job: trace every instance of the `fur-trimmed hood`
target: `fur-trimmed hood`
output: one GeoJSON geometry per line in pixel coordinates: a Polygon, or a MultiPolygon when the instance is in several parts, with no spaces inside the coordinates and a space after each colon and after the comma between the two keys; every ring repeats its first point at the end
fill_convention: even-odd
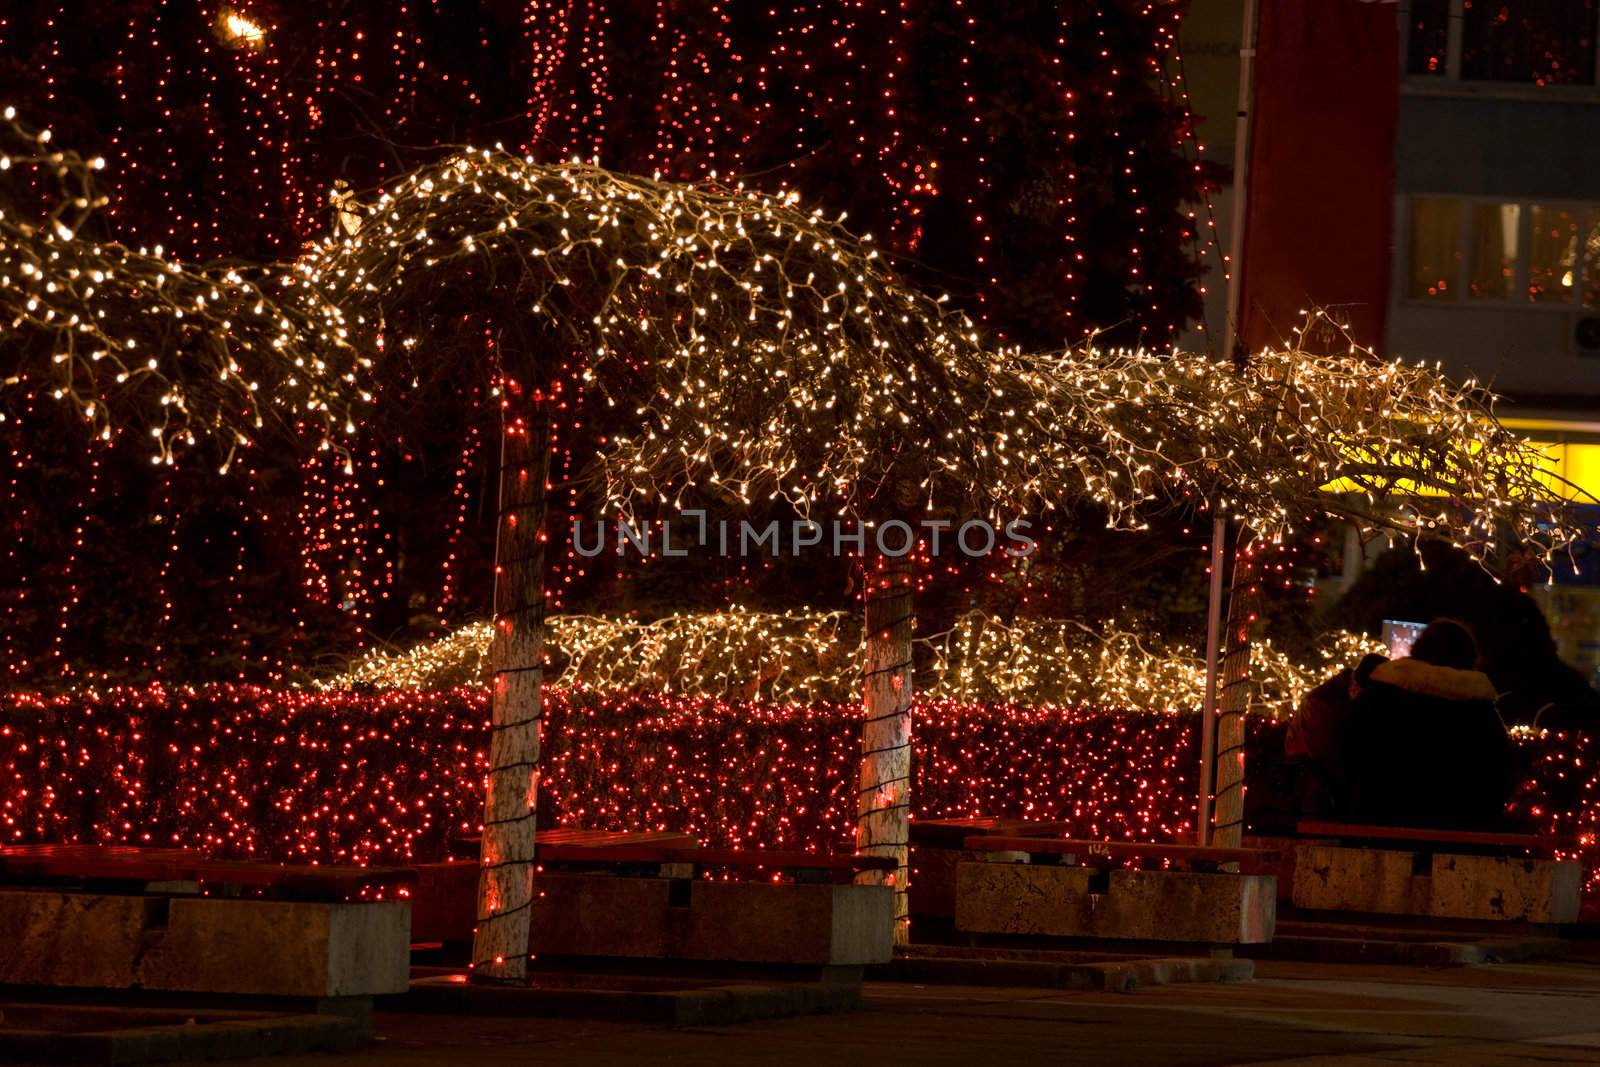
{"type": "Polygon", "coordinates": [[[1492,704],[1498,699],[1498,693],[1487,675],[1480,671],[1459,669],[1432,664],[1412,658],[1402,658],[1380,664],[1370,674],[1369,681],[1385,684],[1417,694],[1453,701],[1484,701],[1492,704]]]}

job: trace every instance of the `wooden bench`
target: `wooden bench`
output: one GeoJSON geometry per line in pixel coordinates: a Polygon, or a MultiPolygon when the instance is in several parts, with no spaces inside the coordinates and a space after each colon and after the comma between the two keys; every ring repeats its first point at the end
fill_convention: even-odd
{"type": "MultiPolygon", "coordinates": [[[[674,831],[611,831],[569,827],[539,828],[536,832],[536,852],[542,855],[549,846],[582,845],[601,847],[624,845],[659,845],[665,847],[694,847],[699,844],[691,834],[674,831]]],[[[477,858],[481,845],[481,835],[462,834],[450,838],[457,856],[462,859],[477,858]]]]}
{"type": "Polygon", "coordinates": [[[915,819],[910,822],[910,844],[915,847],[962,849],[967,838],[977,835],[1052,836],[1068,833],[1072,828],[1068,823],[1057,821],[1040,821],[1009,817],[968,817],[963,818],[915,819]]]}
{"type": "MultiPolygon", "coordinates": [[[[713,869],[793,877],[797,881],[809,883],[849,883],[860,870],[894,871],[897,865],[891,858],[805,852],[796,850],[705,849],[688,833],[668,831],[608,831],[560,827],[536,833],[535,861],[539,869],[562,870],[612,870],[620,874],[689,878],[713,869]]],[[[479,838],[462,836],[456,840],[476,846],[479,838]]]]}
{"type": "Polygon", "coordinates": [[[962,842],[967,858],[956,864],[954,928],[970,935],[1037,936],[1221,945],[1262,943],[1271,939],[1276,917],[1276,854],[1269,850],[987,833],[971,835],[962,842]]]}
{"type": "MultiPolygon", "coordinates": [[[[856,966],[887,961],[892,956],[893,891],[890,887],[853,885],[854,874],[864,870],[894,871],[895,859],[779,850],[713,849],[682,843],[659,843],[644,835],[590,831],[554,831],[536,838],[537,891],[531,914],[530,949],[544,957],[669,959],[709,962],[728,961],[815,966],[856,966]]],[[[477,861],[421,865],[413,927],[414,942],[453,945],[470,941],[476,918],[477,861]]]]}
{"type": "Polygon", "coordinates": [[[1272,873],[1278,860],[1278,853],[1264,849],[1207,847],[1167,843],[1073,839],[1040,836],[974,835],[965,840],[964,847],[970,851],[988,853],[1026,853],[1034,863],[1050,862],[1071,866],[1106,868],[1132,865],[1147,869],[1155,864],[1182,870],[1214,872],[1229,864],[1236,864],[1242,873],[1272,873]]]}
{"type": "Polygon", "coordinates": [[[1413,851],[1442,851],[1465,852],[1481,850],[1489,854],[1529,854],[1549,858],[1561,851],[1574,851],[1578,844],[1573,838],[1525,834],[1340,823],[1314,820],[1300,820],[1296,826],[1296,833],[1305,838],[1328,838],[1355,844],[1380,844],[1402,843],[1415,847],[1413,851]]]}
{"type": "Polygon", "coordinates": [[[1035,820],[1007,816],[915,819],[910,822],[910,884],[908,894],[908,910],[915,919],[945,921],[954,916],[956,871],[960,861],[979,858],[964,847],[965,840],[976,835],[1048,836],[1069,833],[1073,828],[1064,822],[1035,820]]]}
{"type": "Polygon", "coordinates": [[[1581,864],[1555,857],[1576,847],[1570,839],[1524,834],[1338,823],[1305,819],[1296,825],[1302,840],[1296,845],[1290,899],[1296,908],[1308,911],[1411,916],[1479,921],[1560,924],[1575,922],[1580,912],[1581,864]]]}
{"type": "Polygon", "coordinates": [[[675,878],[695,877],[712,871],[734,871],[761,875],[763,880],[777,880],[786,875],[798,882],[812,884],[849,884],[861,870],[894,871],[898,865],[894,858],[775,850],[717,849],[625,844],[604,845],[562,844],[542,844],[536,847],[539,866],[564,869],[618,868],[618,873],[639,873],[656,877],[666,870],[675,878]]]}
{"type": "Polygon", "coordinates": [[[0,847],[0,884],[89,884],[97,887],[141,891],[150,886],[173,887],[186,884],[236,895],[246,890],[274,899],[338,901],[381,898],[386,895],[404,895],[417,878],[416,870],[409,868],[338,865],[291,865],[212,859],[194,850],[106,845],[34,845],[0,847]]]}
{"type": "Polygon", "coordinates": [[[0,847],[0,945],[0,984],[305,998],[323,1001],[403,992],[408,982],[411,907],[404,897],[418,877],[413,869],[279,864],[216,860],[190,850],[109,845],[46,845],[0,847]]]}
{"type": "MultiPolygon", "coordinates": [[[[537,834],[535,850],[537,870],[548,875],[575,874],[604,876],[673,879],[681,884],[672,891],[681,898],[683,881],[707,874],[739,873],[766,882],[788,877],[798,884],[849,884],[860,870],[894,871],[896,864],[892,858],[770,850],[703,849],[687,834],[664,831],[642,832],[555,828],[537,834]]],[[[420,881],[414,896],[413,938],[420,943],[445,943],[469,940],[474,923],[478,866],[476,859],[419,865],[420,881]]]]}

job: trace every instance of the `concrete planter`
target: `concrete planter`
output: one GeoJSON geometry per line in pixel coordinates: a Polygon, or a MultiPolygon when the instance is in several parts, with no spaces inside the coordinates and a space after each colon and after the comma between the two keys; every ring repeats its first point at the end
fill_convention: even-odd
{"type": "Polygon", "coordinates": [[[228,898],[140,896],[0,889],[0,984],[111,989],[135,989],[311,998],[361,997],[405,991],[409,975],[410,903],[400,901],[353,903],[292,902],[228,898]]]}
{"type": "Polygon", "coordinates": [[[962,862],[957,867],[955,926],[963,932],[986,934],[1032,935],[1227,945],[1261,943],[1271,940],[1276,914],[1275,877],[1267,875],[1092,868],[1012,862],[962,862]]]}
{"type": "Polygon", "coordinates": [[[1297,909],[1419,916],[1437,918],[1557,924],[1578,921],[1582,870],[1578,862],[1518,858],[1308,845],[1300,847],[1295,863],[1292,900],[1297,909]]]}

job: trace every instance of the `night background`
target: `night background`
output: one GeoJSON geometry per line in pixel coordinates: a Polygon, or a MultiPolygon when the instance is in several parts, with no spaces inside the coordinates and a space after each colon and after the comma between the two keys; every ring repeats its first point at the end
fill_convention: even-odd
{"type": "MultiPolygon", "coordinates": [[[[0,9],[0,664],[0,896],[28,848],[164,849],[223,863],[416,869],[411,963],[523,980],[528,955],[485,949],[481,927],[527,909],[536,835],[570,833],[674,835],[732,858],[688,868],[706,881],[807,882],[761,850],[834,857],[834,882],[894,889],[894,949],[969,936],[905,898],[943,821],[988,818],[1009,830],[1157,848],[1110,864],[1253,878],[1308,836],[1303,819],[1500,835],[1471,854],[1581,863],[1581,916],[1593,924],[1600,876],[1599,694],[1600,208],[1595,0],[1526,5],[1465,0],[810,0],[765,4],[728,0],[55,0],[0,9]],[[1403,658],[1422,623],[1463,623],[1511,771],[1490,826],[1316,806],[1295,733],[1327,680],[1375,655],[1403,658]],[[615,522],[620,483],[642,530],[696,507],[717,523],[912,516],[1030,520],[1036,552],[786,553],[579,553],[573,525],[615,522]],[[730,310],[776,260],[789,285],[774,366],[751,359],[771,330],[730,310]],[[787,477],[834,490],[797,503],[787,477]]],[[[1366,740],[1419,782],[1457,758],[1451,728],[1413,736],[1398,718],[1366,740]]],[[[43,883],[115,880],[81,855],[43,883]]],[[[1539,937],[1583,925],[1572,916],[1517,919],[1539,937]]]]}

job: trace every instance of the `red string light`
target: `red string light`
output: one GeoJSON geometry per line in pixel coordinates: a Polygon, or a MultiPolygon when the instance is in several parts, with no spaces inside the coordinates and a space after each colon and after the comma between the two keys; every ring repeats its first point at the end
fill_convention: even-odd
{"type": "MultiPolygon", "coordinates": [[[[485,689],[328,694],[224,685],[195,689],[151,685],[58,696],[0,696],[0,843],[85,842],[172,845],[269,860],[358,863],[425,862],[447,858],[451,837],[478,832],[489,721],[485,689]]],[[[855,704],[775,705],[556,689],[547,690],[540,809],[545,825],[685,831],[715,846],[849,850],[854,839],[859,710],[855,704]]],[[[1119,712],[1093,708],[923,702],[916,709],[913,801],[919,818],[1008,815],[1067,821],[1076,835],[1112,839],[1175,841],[1192,830],[1195,726],[1193,716],[1119,712]]],[[[1540,831],[1577,837],[1591,899],[1600,892],[1600,781],[1595,740],[1584,736],[1518,739],[1531,773],[1519,792],[1513,812],[1540,831]]],[[[1250,719],[1251,766],[1267,768],[1282,749],[1282,723],[1250,719]]]]}

